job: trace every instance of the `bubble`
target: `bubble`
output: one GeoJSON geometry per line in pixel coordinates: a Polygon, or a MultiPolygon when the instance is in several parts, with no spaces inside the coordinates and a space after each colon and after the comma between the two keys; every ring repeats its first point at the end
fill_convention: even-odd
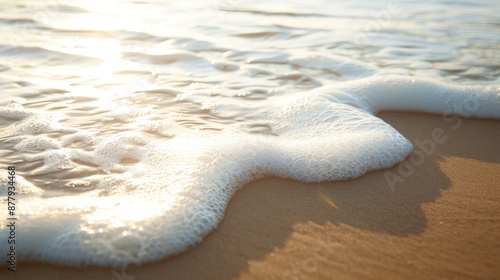
{"type": "MultiPolygon", "coordinates": [[[[309,182],[355,178],[371,170],[390,167],[405,158],[413,148],[410,142],[392,127],[373,114],[381,109],[415,110],[444,112],[450,104],[463,104],[464,96],[474,91],[485,97],[477,100],[478,109],[473,113],[483,117],[499,117],[500,98],[495,90],[464,86],[452,86],[426,80],[382,76],[343,82],[309,91],[294,94],[274,96],[259,102],[259,106],[245,112],[245,117],[265,123],[274,134],[247,133],[228,131],[210,133],[202,131],[188,131],[167,137],[173,125],[169,120],[157,119],[157,111],[128,109],[124,111],[114,111],[111,117],[134,125],[131,130],[98,133],[84,129],[70,129],[59,124],[66,116],[54,113],[42,113],[19,106],[0,108],[0,116],[9,121],[7,143],[13,143],[15,150],[33,153],[25,157],[28,164],[35,164],[30,175],[40,175],[65,170],[77,173],[76,166],[99,169],[99,173],[62,182],[65,192],[75,188],[85,190],[76,195],[52,196],[18,176],[18,182],[23,202],[22,219],[25,225],[18,233],[25,243],[22,258],[41,259],[65,264],[111,266],[144,263],[180,253],[198,242],[220,222],[228,202],[238,188],[253,180],[272,175],[309,182]],[[54,137],[49,138],[41,133],[53,133],[54,137]],[[145,131],[157,133],[153,137],[145,131]]],[[[282,61],[290,58],[277,56],[260,58],[275,61],[282,61]]],[[[0,228],[0,244],[7,235],[4,228],[0,228]]],[[[227,104],[216,110],[227,110],[232,104],[227,104]]]]}

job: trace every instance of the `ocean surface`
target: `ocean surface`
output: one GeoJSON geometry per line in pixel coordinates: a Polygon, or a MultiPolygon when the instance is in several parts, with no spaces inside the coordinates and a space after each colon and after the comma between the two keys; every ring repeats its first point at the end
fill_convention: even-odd
{"type": "Polygon", "coordinates": [[[34,260],[72,265],[116,266],[157,260],[186,250],[216,228],[232,195],[247,182],[267,176],[277,176],[308,182],[355,178],[371,170],[387,168],[404,159],[413,149],[412,144],[396,130],[374,115],[381,110],[417,111],[485,118],[500,118],[500,15],[497,1],[325,1],[248,1],[72,0],[23,1],[1,0],[0,5],[0,174],[0,249],[2,265],[6,265],[9,235],[8,218],[17,218],[15,234],[17,260],[34,260]],[[8,166],[15,166],[15,194],[8,193],[8,166]],[[7,211],[8,196],[15,198],[14,213],[7,211]]]}

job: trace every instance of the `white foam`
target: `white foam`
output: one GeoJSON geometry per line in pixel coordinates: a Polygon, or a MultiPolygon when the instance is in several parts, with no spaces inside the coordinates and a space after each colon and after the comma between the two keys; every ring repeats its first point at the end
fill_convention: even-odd
{"type": "Polygon", "coordinates": [[[43,133],[58,132],[75,132],[78,130],[65,127],[59,124],[59,121],[67,119],[65,115],[57,113],[50,113],[30,111],[25,109],[22,105],[18,104],[15,106],[11,105],[1,109],[0,112],[0,117],[13,120],[20,120],[15,125],[7,128],[7,133],[12,136],[17,135],[34,135],[43,133]]]}
{"type": "MultiPolygon", "coordinates": [[[[167,133],[171,124],[167,121],[149,120],[141,118],[142,114],[124,114],[123,120],[139,117],[141,125],[134,131],[98,136],[91,132],[83,130],[62,137],[59,143],[33,134],[56,131],[71,132],[58,123],[64,118],[19,108],[0,108],[0,116],[18,121],[11,134],[19,151],[43,150],[27,160],[43,160],[43,165],[30,173],[34,175],[75,168],[77,162],[98,167],[109,174],[74,180],[64,185],[69,188],[84,187],[93,190],[74,196],[42,197],[42,190],[28,183],[18,184],[24,191],[19,192],[22,204],[22,213],[18,216],[24,225],[18,228],[19,258],[41,260],[74,265],[88,264],[113,266],[152,261],[181,252],[199,241],[219,223],[230,198],[239,187],[252,180],[268,175],[273,175],[309,182],[344,179],[358,177],[370,170],[390,167],[405,158],[412,150],[412,144],[393,128],[372,114],[380,110],[415,110],[438,113],[451,112],[468,116],[500,118],[500,94],[498,88],[458,86],[406,77],[377,76],[369,78],[326,86],[304,93],[272,97],[244,113],[268,127],[271,135],[223,132],[212,134],[197,131],[178,135],[168,139],[158,139],[146,136],[143,130],[167,133]],[[84,149],[77,146],[80,141],[93,148],[84,149]]],[[[236,104],[226,103],[216,107],[222,113],[239,109],[236,104]]],[[[0,225],[0,243],[4,244],[7,233],[6,225],[0,225]]]]}
{"type": "MultiPolygon", "coordinates": [[[[37,187],[28,181],[22,176],[18,175],[16,175],[15,182],[16,190],[16,194],[21,195],[24,197],[28,197],[35,194],[40,196],[43,192],[43,190],[42,189],[37,187]]],[[[6,182],[2,182],[0,190],[0,196],[5,197],[7,197],[8,193],[8,189],[9,188],[6,188],[11,186],[4,183],[6,182]]]]}
{"type": "Polygon", "coordinates": [[[14,146],[15,149],[22,151],[44,150],[55,149],[59,149],[60,147],[59,142],[53,139],[41,136],[26,136],[21,142],[14,146]]]}
{"type": "Polygon", "coordinates": [[[417,111],[441,114],[456,114],[468,117],[496,118],[500,117],[500,87],[496,86],[474,86],[454,85],[427,79],[399,76],[379,76],[345,83],[335,86],[332,88],[349,92],[353,96],[358,96],[372,108],[374,112],[388,110],[411,111],[417,111]]]}

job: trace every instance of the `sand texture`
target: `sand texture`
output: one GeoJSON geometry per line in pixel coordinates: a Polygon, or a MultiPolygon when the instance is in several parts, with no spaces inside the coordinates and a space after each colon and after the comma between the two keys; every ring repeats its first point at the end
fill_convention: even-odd
{"type": "Polygon", "coordinates": [[[403,162],[388,170],[374,171],[354,180],[308,184],[276,178],[269,178],[251,183],[239,190],[228,206],[225,217],[219,226],[200,243],[184,253],[158,262],[118,269],[89,267],[80,269],[62,267],[41,263],[19,263],[17,273],[10,273],[4,265],[0,274],[1,279],[203,279],[465,279],[499,279],[500,273],[500,122],[457,118],[447,123],[441,116],[401,113],[386,113],[379,115],[414,143],[434,141],[435,149],[421,149],[416,146],[413,154],[403,162]],[[392,188],[388,176],[393,180],[392,188]]]}

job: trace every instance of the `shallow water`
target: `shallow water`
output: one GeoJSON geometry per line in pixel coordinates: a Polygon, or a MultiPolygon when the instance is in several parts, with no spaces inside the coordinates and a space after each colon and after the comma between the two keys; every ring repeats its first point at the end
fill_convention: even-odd
{"type": "MultiPolygon", "coordinates": [[[[216,227],[232,194],[246,182],[268,175],[278,176],[310,182],[358,177],[370,170],[390,167],[404,158],[412,149],[410,142],[374,114],[381,110],[407,110],[481,117],[500,117],[500,18],[494,1],[393,1],[292,1],[271,3],[265,1],[1,1],[0,24],[0,132],[2,166],[16,166],[17,194],[16,216],[23,225],[16,233],[18,240],[17,254],[20,259],[35,259],[67,264],[118,265],[156,260],[185,250],[216,227]]],[[[0,244],[7,244],[7,227],[0,225],[0,244]]],[[[0,193],[6,206],[7,189],[5,184],[0,193]]],[[[4,210],[0,215],[4,221],[8,214],[4,210]]]]}

